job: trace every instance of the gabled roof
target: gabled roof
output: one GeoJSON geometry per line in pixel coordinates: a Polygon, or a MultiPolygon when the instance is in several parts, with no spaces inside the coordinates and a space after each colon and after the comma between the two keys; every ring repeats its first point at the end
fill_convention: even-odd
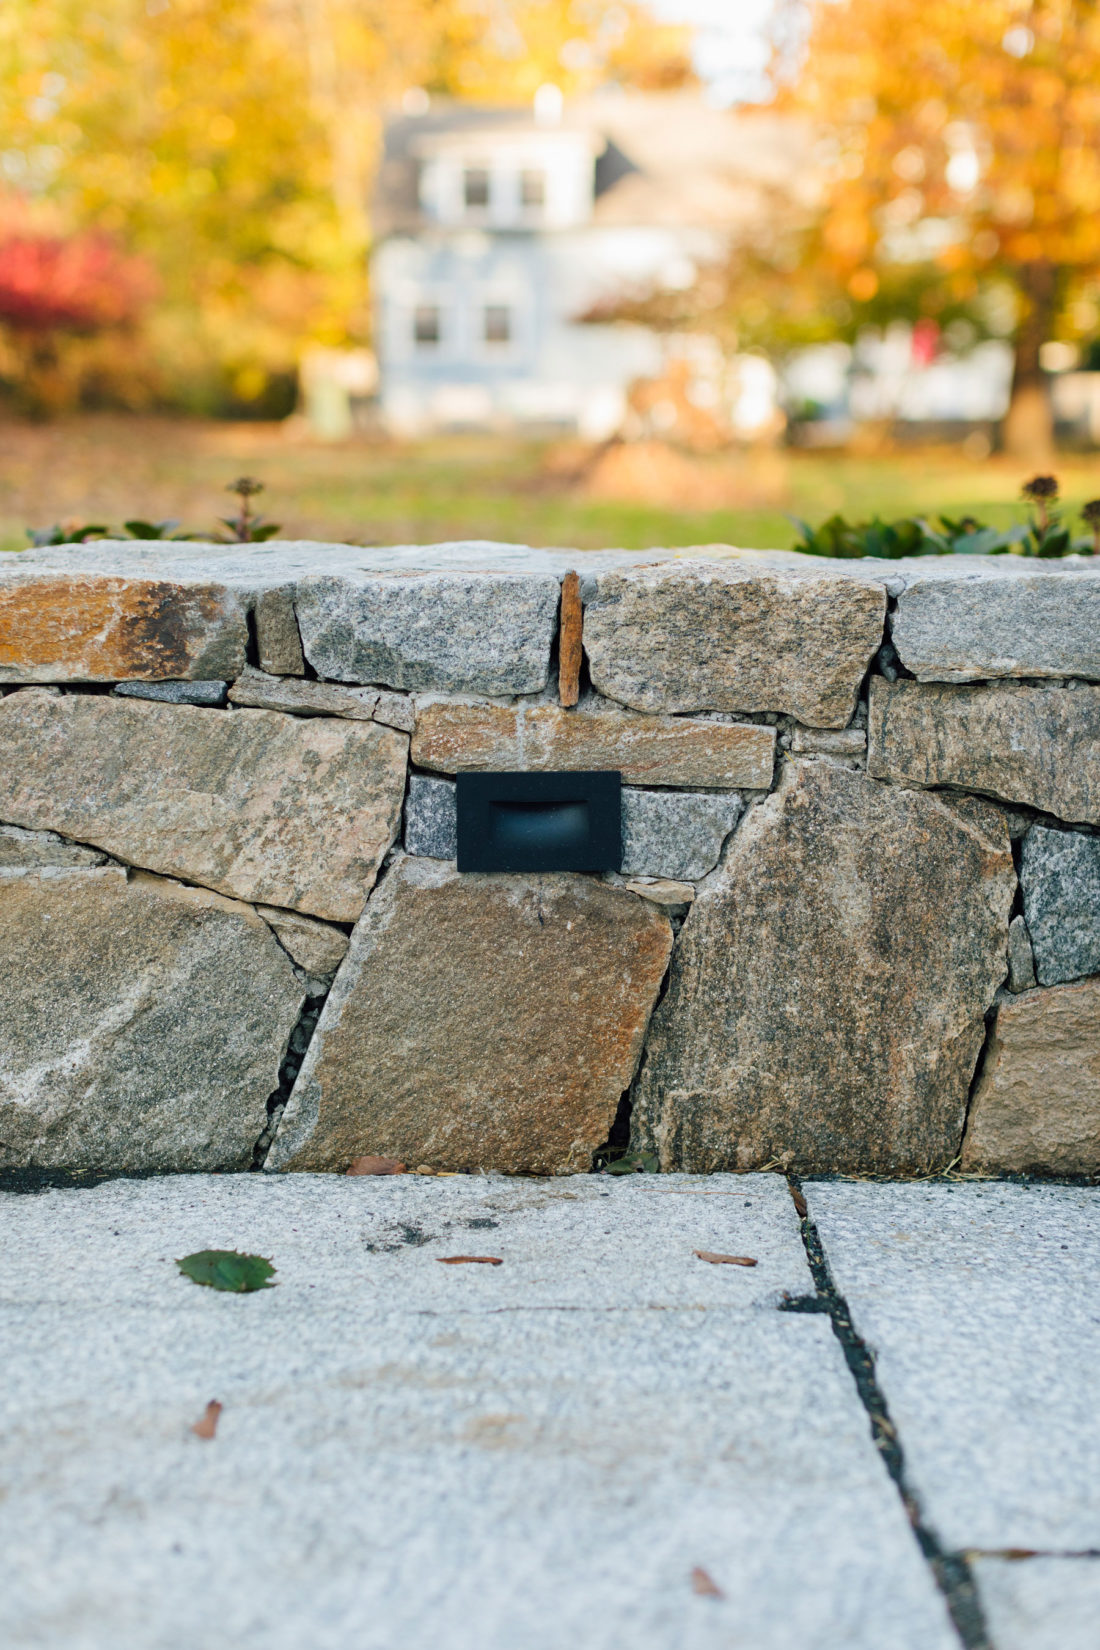
{"type": "Polygon", "coordinates": [[[816,195],[818,171],[810,125],[769,110],[722,111],[689,92],[647,93],[607,90],[567,105],[558,127],[539,125],[529,107],[492,107],[463,103],[433,103],[422,116],[399,115],[386,123],[383,157],[375,189],[374,220],[376,234],[413,233],[429,224],[418,202],[419,167],[425,153],[458,146],[463,138],[483,139],[487,148],[534,137],[549,139],[557,132],[588,136],[595,159],[596,198],[592,222],[606,225],[704,227],[734,231],[760,219],[778,197],[809,202],[816,195]]]}

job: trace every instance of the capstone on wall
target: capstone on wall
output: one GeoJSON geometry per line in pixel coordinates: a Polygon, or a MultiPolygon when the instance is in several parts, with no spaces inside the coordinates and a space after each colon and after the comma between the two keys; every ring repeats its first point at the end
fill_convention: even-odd
{"type": "Polygon", "coordinates": [[[625,1150],[660,1169],[839,1171],[1100,1174],[1100,568],[1081,558],[1044,566],[1009,558],[849,564],[715,546],[675,554],[555,553],[482,543],[382,549],[290,542],[259,546],[109,544],[30,551],[0,560],[0,1171],[86,1174],[226,1170],[343,1172],[364,1154],[439,1172],[570,1173],[625,1150]],[[623,774],[623,867],[605,874],[462,875],[456,870],[455,777],[463,772],[602,769],[623,774]]]}

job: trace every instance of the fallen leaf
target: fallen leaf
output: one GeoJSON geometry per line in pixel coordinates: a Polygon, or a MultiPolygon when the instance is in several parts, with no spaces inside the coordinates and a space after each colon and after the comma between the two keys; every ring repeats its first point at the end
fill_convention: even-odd
{"type": "Polygon", "coordinates": [[[406,1172],[406,1165],[398,1160],[379,1156],[363,1155],[353,1159],[346,1172],[348,1176],[371,1175],[392,1175],[406,1172]]]}
{"type": "Polygon", "coordinates": [[[713,1580],[705,1569],[697,1566],[692,1569],[691,1576],[692,1591],[696,1594],[721,1599],[726,1596],[713,1580]]]}
{"type": "Polygon", "coordinates": [[[218,1422],[223,1406],[218,1400],[212,1400],[206,1405],[202,1418],[191,1426],[191,1430],[198,1438],[209,1440],[214,1439],[218,1422]]]}
{"type": "Polygon", "coordinates": [[[759,1262],[754,1258],[714,1252],[695,1250],[695,1255],[702,1260],[709,1263],[719,1265],[733,1265],[745,1267],[755,1267],[759,1262]]]}
{"type": "Polygon", "coordinates": [[[421,1165],[412,1171],[415,1175],[430,1176],[434,1176],[437,1172],[433,1167],[425,1165],[421,1165]]]}
{"type": "Polygon", "coordinates": [[[651,1173],[655,1174],[660,1172],[659,1159],[656,1153],[640,1151],[630,1151],[606,1164],[604,1172],[611,1175],[619,1175],[643,1173],[651,1173]]]}
{"type": "Polygon", "coordinates": [[[471,1255],[457,1255],[448,1257],[436,1257],[438,1263],[451,1265],[462,1264],[486,1264],[495,1266],[502,1264],[502,1257],[471,1255]]]}
{"type": "Polygon", "coordinates": [[[180,1271],[197,1284],[223,1291],[243,1293],[274,1286],[270,1281],[276,1270],[270,1261],[259,1256],[229,1251],[212,1250],[197,1252],[176,1261],[180,1271]]]}
{"type": "Polygon", "coordinates": [[[803,1193],[797,1187],[791,1187],[791,1195],[797,1212],[800,1218],[807,1218],[808,1207],[803,1193]]]}

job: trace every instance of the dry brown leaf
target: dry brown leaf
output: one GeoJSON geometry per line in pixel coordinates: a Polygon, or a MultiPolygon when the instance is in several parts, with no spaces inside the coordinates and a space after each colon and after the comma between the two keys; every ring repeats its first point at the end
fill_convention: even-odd
{"type": "Polygon", "coordinates": [[[792,1186],[791,1191],[792,1198],[797,1212],[800,1218],[806,1218],[808,1211],[807,1203],[803,1194],[798,1188],[792,1186]]]}
{"type": "Polygon", "coordinates": [[[720,1599],[726,1596],[713,1580],[705,1569],[697,1566],[692,1569],[691,1576],[692,1591],[696,1594],[720,1599]]]}
{"type": "Polygon", "coordinates": [[[201,1439],[210,1440],[215,1438],[218,1421],[224,1405],[218,1401],[212,1399],[206,1406],[202,1417],[191,1428],[192,1432],[201,1439]]]}
{"type": "Polygon", "coordinates": [[[406,1165],[398,1160],[379,1156],[363,1155],[353,1159],[346,1172],[348,1176],[369,1175],[386,1175],[406,1173],[406,1165]]]}
{"type": "Polygon", "coordinates": [[[460,1264],[486,1264],[495,1266],[503,1263],[501,1257],[470,1255],[458,1255],[447,1257],[436,1257],[439,1263],[451,1265],[460,1264]]]}
{"type": "Polygon", "coordinates": [[[755,1258],[707,1251],[695,1250],[695,1255],[702,1260],[709,1263],[719,1265],[733,1265],[745,1267],[755,1267],[758,1263],[755,1258]]]}

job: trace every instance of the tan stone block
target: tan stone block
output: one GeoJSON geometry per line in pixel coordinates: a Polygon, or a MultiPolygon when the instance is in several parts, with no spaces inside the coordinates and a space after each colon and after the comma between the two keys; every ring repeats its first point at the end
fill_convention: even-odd
{"type": "Polygon", "coordinates": [[[276,675],[303,677],[305,672],[305,664],[290,588],[285,586],[262,591],[256,599],[254,610],[258,658],[261,670],[276,675]]]}
{"type": "Polygon", "coordinates": [[[109,682],[126,679],[233,679],[245,665],[247,638],[245,609],[237,595],[216,583],[26,571],[16,569],[0,577],[0,682],[109,682]]]}
{"type": "Polygon", "coordinates": [[[969,1171],[1095,1174],[1100,1171],[1100,976],[1078,982],[1025,992],[1000,1002],[974,1096],[962,1152],[962,1168],[969,1171]]]}
{"type": "Polygon", "coordinates": [[[657,907],[626,892],[580,876],[459,875],[441,862],[405,859],[391,868],[356,928],[349,954],[326,1005],[268,1161],[268,1168],[345,1171],[353,1158],[367,1153],[434,1168],[558,1174],[585,1171],[609,1132],[622,1093],[631,1081],[671,947],[670,923],[657,907]]]}
{"type": "Polygon", "coordinates": [[[1100,687],[999,682],[957,686],[901,680],[893,683],[873,677],[870,691],[868,773],[903,785],[956,786],[1048,812],[1071,823],[1100,823],[1100,687]]]}
{"type": "Polygon", "coordinates": [[[55,830],[133,864],[241,898],[297,910],[334,921],[356,921],[398,827],[404,790],[407,739],[388,727],[333,718],[299,718],[261,710],[222,711],[97,695],[56,696],[31,687],[0,701],[0,817],[28,828],[55,830]]]}
{"type": "Polygon", "coordinates": [[[635,715],[615,710],[578,709],[572,712],[550,704],[512,706],[424,699],[417,704],[417,723],[411,747],[412,760],[419,766],[450,774],[481,770],[579,770],[620,769],[626,784],[724,789],[768,789],[773,777],[775,734],[773,727],[696,719],[635,715]]]}

